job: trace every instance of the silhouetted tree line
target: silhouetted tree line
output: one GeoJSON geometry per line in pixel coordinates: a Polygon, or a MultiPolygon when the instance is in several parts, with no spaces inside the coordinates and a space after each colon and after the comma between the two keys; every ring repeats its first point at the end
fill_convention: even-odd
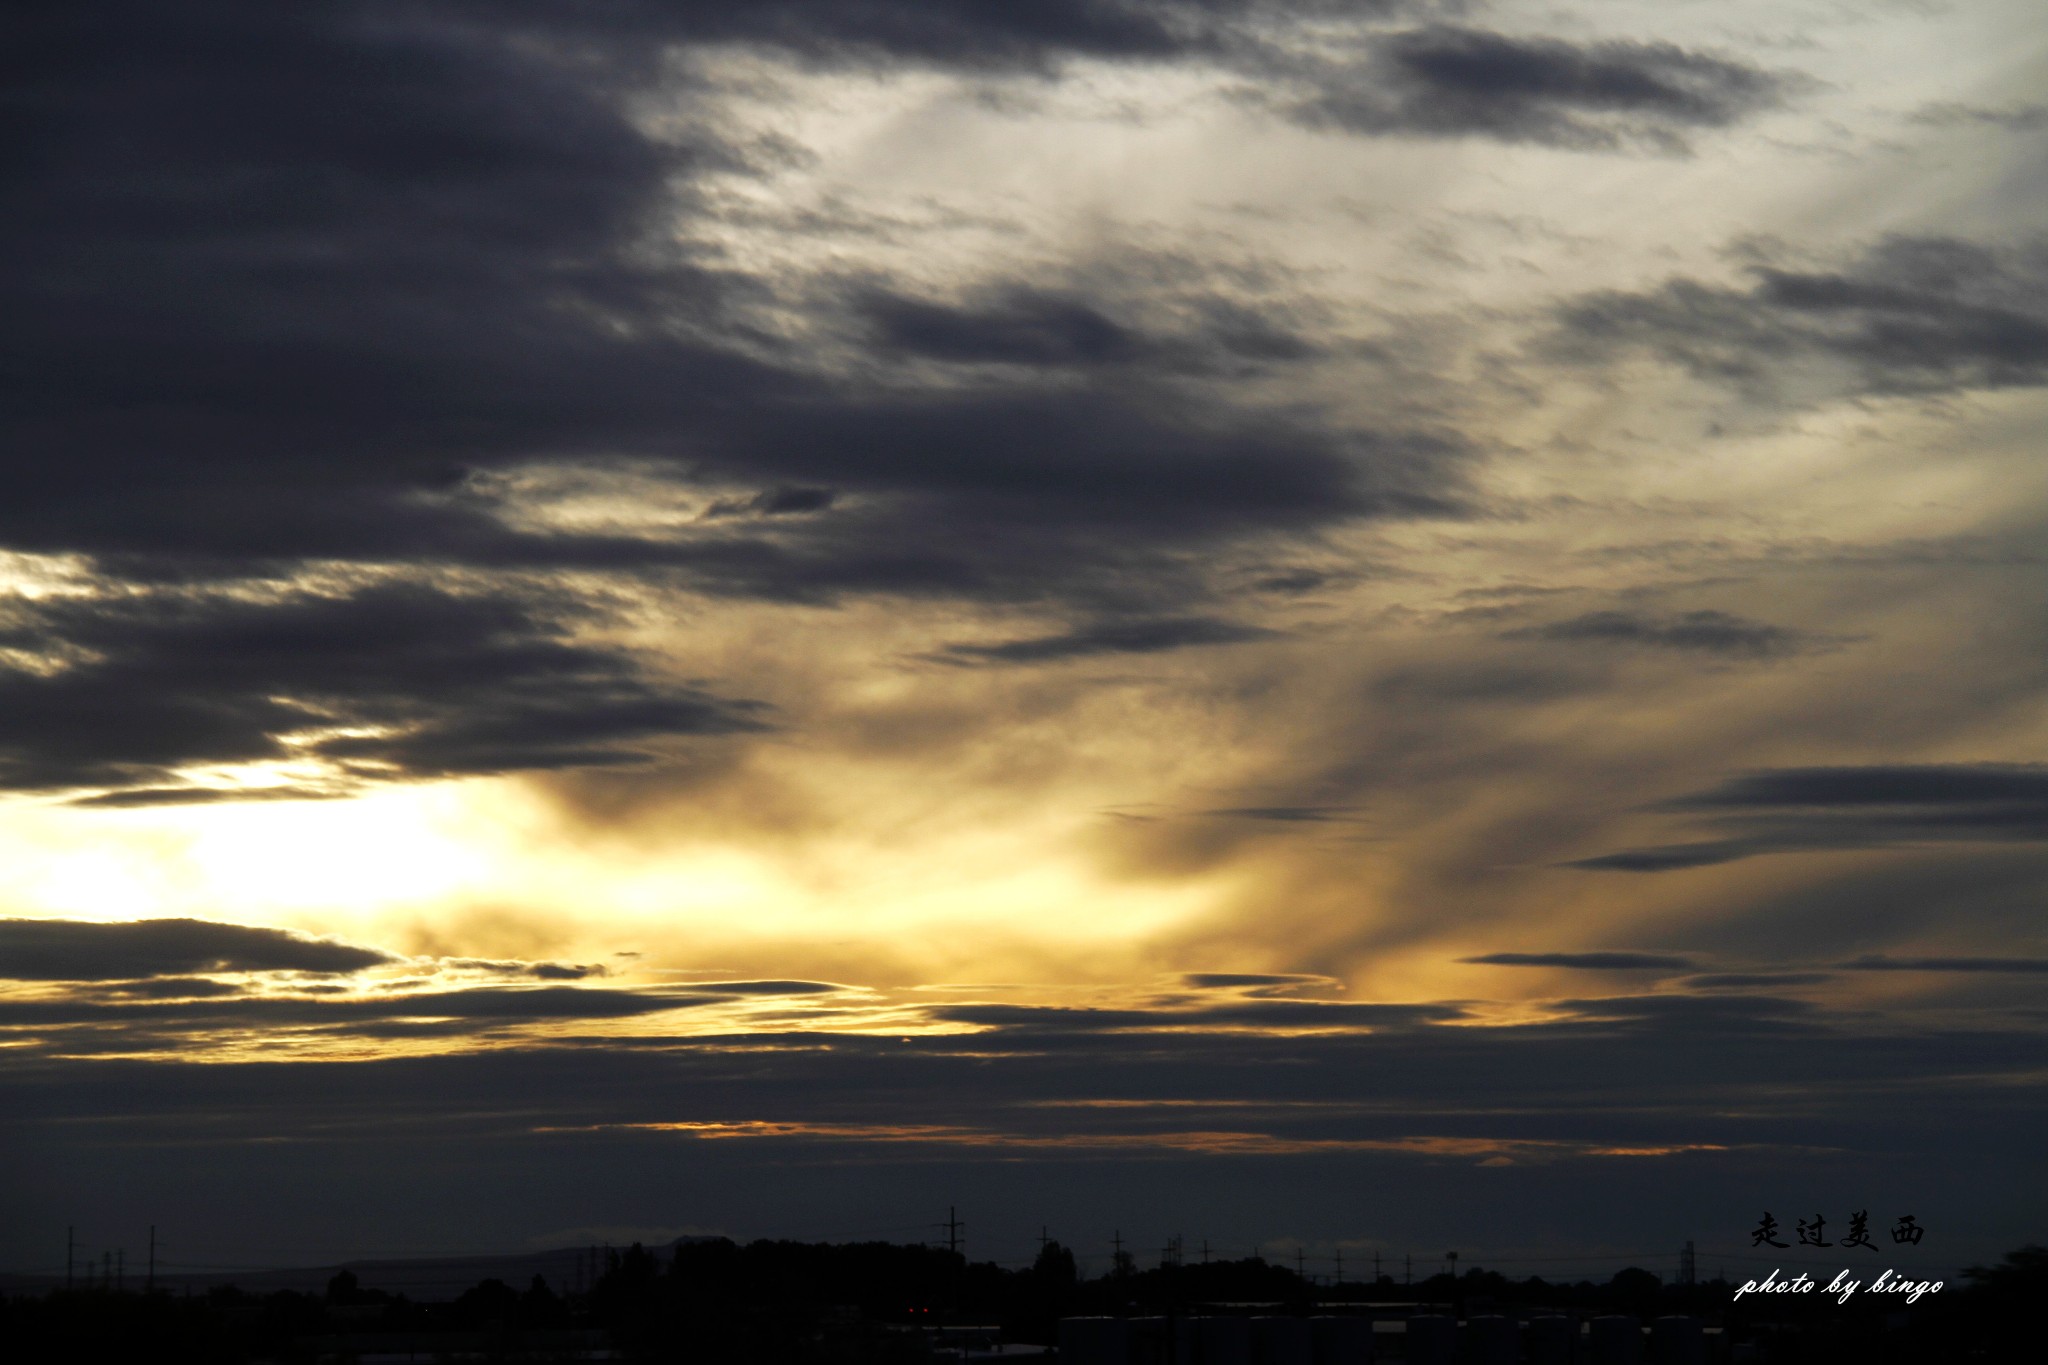
{"type": "Polygon", "coordinates": [[[1147,1315],[1217,1311],[1217,1305],[1263,1305],[1258,1311],[1330,1311],[1330,1304],[1418,1304],[1461,1312],[1692,1313],[1726,1325],[1729,1339],[1759,1341],[1775,1362],[1943,1365],[2023,1358],[2048,1295],[2048,1248],[2029,1246],[1912,1306],[1861,1295],[1844,1307],[1820,1293],[1731,1301],[1732,1286],[1722,1281],[1679,1287],[1635,1267],[1602,1282],[1552,1283],[1477,1269],[1415,1281],[1317,1285],[1260,1258],[1137,1269],[1127,1258],[1098,1279],[1080,1276],[1071,1250],[1049,1242],[1029,1269],[1008,1270],[935,1248],[877,1243],[835,1245],[719,1240],[612,1252],[588,1292],[565,1296],[536,1276],[524,1289],[488,1278],[448,1302],[424,1302],[363,1286],[345,1270],[321,1294],[214,1289],[202,1294],[76,1290],[0,1299],[0,1356],[12,1361],[185,1365],[297,1365],[405,1350],[530,1361],[574,1359],[579,1351],[609,1346],[636,1360],[713,1365],[891,1365],[929,1359],[931,1329],[972,1323],[999,1328],[1005,1340],[1050,1342],[1060,1317],[1084,1314],[1147,1315]]]}

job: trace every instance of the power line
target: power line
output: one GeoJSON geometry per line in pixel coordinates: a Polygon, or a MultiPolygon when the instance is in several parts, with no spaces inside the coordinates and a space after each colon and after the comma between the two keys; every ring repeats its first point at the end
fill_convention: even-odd
{"type": "Polygon", "coordinates": [[[959,1252],[959,1234],[964,1225],[957,1219],[956,1210],[953,1206],[949,1206],[948,1213],[948,1218],[944,1223],[936,1225],[946,1230],[948,1235],[947,1246],[948,1252],[959,1252]]]}

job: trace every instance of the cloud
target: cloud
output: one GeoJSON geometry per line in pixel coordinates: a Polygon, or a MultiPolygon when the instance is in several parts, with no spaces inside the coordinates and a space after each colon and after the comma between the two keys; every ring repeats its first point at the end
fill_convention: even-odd
{"type": "Polygon", "coordinates": [[[601,965],[472,958],[438,958],[438,966],[460,970],[481,971],[504,975],[526,976],[541,980],[575,981],[610,975],[608,969],[601,965]]]}
{"type": "Polygon", "coordinates": [[[1602,292],[1581,296],[1563,307],[1548,350],[1568,362],[1601,366],[1630,351],[1649,353],[1711,381],[1735,386],[1749,394],[1802,403],[1849,394],[1896,395],[2032,387],[2048,382],[2048,247],[2000,247],[1939,236],[1889,236],[1829,269],[1796,268],[1767,256],[1746,266],[1749,284],[1738,288],[1678,278],[1648,292],[1602,292]]]}
{"type": "MultiPolygon", "coordinates": [[[[19,397],[2,427],[14,495],[0,511],[0,544],[88,556],[125,576],[226,576],[303,560],[652,571],[715,592],[801,601],[867,592],[1035,599],[1120,575],[1154,579],[1190,548],[1452,507],[1462,447],[1445,437],[1354,429],[1304,407],[1262,415],[1205,392],[1044,392],[1029,384],[917,385],[870,368],[839,374],[770,321],[807,305],[698,242],[707,178],[757,174],[777,153],[720,133],[716,93],[690,64],[659,61],[665,44],[763,44],[816,61],[879,60],[1045,68],[1067,55],[1162,56],[1204,47],[1198,33],[1236,6],[1033,3],[510,6],[368,0],[275,10],[230,0],[175,7],[123,6],[89,20],[48,8],[16,35],[26,136],[0,237],[1,354],[19,397]],[[626,466],[710,510],[682,527],[558,526],[482,493],[502,477],[570,468],[598,481],[626,466]],[[657,96],[680,115],[655,124],[635,114],[657,96]]],[[[891,291],[896,336],[1017,356],[1087,353],[1085,305],[1032,295],[952,325],[891,291]]],[[[1219,321],[1203,334],[1241,357],[1286,351],[1284,330],[1219,321]]]]}
{"type": "MultiPolygon", "coordinates": [[[[281,930],[186,919],[160,919],[113,923],[60,920],[0,919],[0,978],[15,980],[102,981],[181,977],[204,972],[283,971],[351,973],[397,961],[391,955],[370,948],[308,937],[281,930]]],[[[200,982],[160,982],[167,989],[211,993],[200,982]]]]}
{"type": "Polygon", "coordinates": [[[1570,861],[1569,866],[1588,869],[1636,872],[1659,872],[1681,870],[1732,862],[1766,850],[1739,840],[1728,840],[1632,849],[1570,861]]]}
{"type": "Polygon", "coordinates": [[[871,294],[860,301],[860,310],[882,345],[929,358],[958,363],[997,363],[1038,366],[1096,365],[1137,360],[1151,353],[1152,348],[1140,335],[1111,319],[1095,305],[1073,296],[1020,288],[1009,290],[979,309],[958,308],[884,293],[871,294]]]}
{"type": "Polygon", "coordinates": [[[1190,989],[1241,992],[1260,998],[1281,998],[1303,991],[1342,989],[1342,983],[1331,977],[1314,974],[1284,973],[1186,973],[1179,980],[1190,989]]]}
{"type": "Polygon", "coordinates": [[[846,986],[828,982],[797,980],[754,980],[750,981],[714,981],[689,983],[689,990],[722,995],[747,996],[800,996],[830,994],[847,990],[846,986]]]}
{"type": "Polygon", "coordinates": [[[1688,970],[1696,965],[1691,959],[1674,955],[1631,952],[1535,953],[1501,952],[1458,959],[1462,963],[1485,965],[1522,966],[1586,970],[1688,970]]]}
{"type": "Polygon", "coordinates": [[[2048,974],[2048,958],[1935,956],[1902,958],[1879,955],[1869,955],[1836,964],[1840,970],[1869,971],[1991,973],[2048,974]]]}
{"type": "Polygon", "coordinates": [[[1096,622],[1054,635],[1022,638],[990,644],[955,643],[946,646],[936,657],[953,663],[1022,664],[1056,662],[1113,654],[1149,654],[1200,646],[1225,645],[1274,638],[1280,632],[1209,617],[1173,617],[1096,622]]]}
{"type": "Polygon", "coordinates": [[[1571,866],[1608,870],[1658,872],[1721,864],[1771,852],[1901,847],[1974,841],[2021,843],[2048,842],[2048,766],[1988,764],[1884,765],[1772,769],[1742,774],[1711,789],[1661,804],[1660,811],[1699,817],[1728,832],[1728,838],[1634,849],[1579,860],[1571,866]]]}
{"type": "Polygon", "coordinates": [[[282,784],[273,786],[213,788],[190,786],[138,787],[72,798],[65,803],[74,807],[109,809],[134,809],[178,805],[186,806],[230,802],[297,801],[341,799],[350,793],[344,789],[282,784]]]}
{"type": "Polygon", "coordinates": [[[1643,146],[1667,153],[1683,152],[1692,129],[1724,127],[1782,103],[1797,81],[1737,60],[1659,43],[1616,41],[1582,44],[1547,38],[1524,38],[1471,28],[1432,26],[1371,37],[1360,60],[1349,62],[1295,60],[1293,74],[1309,91],[1282,107],[1287,116],[1309,126],[1364,134],[1487,138],[1590,150],[1643,146]]]}
{"type": "Polygon", "coordinates": [[[933,1018],[947,1022],[975,1025],[1018,1036],[1094,1034],[1214,1029],[1370,1031],[1413,1028],[1462,1018],[1466,1012],[1462,1003],[1359,1003],[1269,999],[1253,997],[1228,1003],[1157,1009],[1074,1008],[1001,1004],[934,1005],[927,1008],[933,1018]]]}
{"type": "Polygon", "coordinates": [[[1686,978],[1681,984],[1693,989],[1745,989],[1815,985],[1834,980],[1833,974],[1826,972],[1732,972],[1702,974],[1686,978]]]}
{"type": "MultiPolygon", "coordinates": [[[[764,729],[763,707],[657,678],[626,654],[575,642],[563,617],[578,604],[497,592],[458,593],[415,584],[380,584],[333,595],[302,593],[256,602],[231,594],[166,593],[116,599],[58,598],[17,606],[0,640],[56,657],[52,671],[0,671],[0,784],[21,791],[121,787],[112,804],[159,804],[177,798],[167,780],[189,765],[323,759],[348,778],[376,780],[644,762],[646,743],[665,737],[727,735],[764,729]]],[[[241,793],[188,787],[200,801],[241,793]]]]}
{"type": "Polygon", "coordinates": [[[1553,1002],[1555,1008],[1575,1016],[1600,1020],[1634,1020],[1662,1026],[1710,1025],[1718,1029],[1766,1032],[1788,1032],[1800,1026],[1801,1019],[1821,1014],[1821,1007],[1805,1000],[1753,995],[1703,996],[1672,994],[1569,999],[1553,1002]]]}
{"type": "Polygon", "coordinates": [[[453,0],[331,0],[304,7],[204,0],[172,8],[119,4],[90,18],[46,6],[13,35],[24,143],[0,220],[0,353],[14,399],[0,416],[0,548],[81,559],[102,596],[13,601],[0,625],[0,693],[0,787],[109,807],[334,797],[367,782],[648,763],[677,741],[760,731],[764,707],[668,676],[604,638],[604,599],[671,591],[819,605],[871,594],[1029,607],[1092,623],[1043,637],[951,645],[938,656],[962,664],[1026,664],[1254,641],[1266,633],[1213,613],[1215,578],[1352,523],[1465,515],[1474,444],[1455,431],[1377,424],[1299,399],[1270,407],[1189,375],[1305,355],[1314,346],[1278,313],[1244,303],[1214,261],[1180,260],[1160,308],[1011,280],[942,304],[884,277],[854,312],[892,344],[845,364],[813,339],[845,327],[840,288],[751,272],[714,245],[715,183],[769,173],[788,153],[731,130],[710,52],[737,45],[815,64],[921,64],[1053,73],[1067,57],[1210,60],[1236,4],[1040,3],[488,6],[453,0]],[[193,768],[293,762],[321,770],[245,786],[186,780],[193,768]]]}
{"type": "MultiPolygon", "coordinates": [[[[1030,1221],[1084,1218],[1110,1196],[1172,1227],[1191,1179],[1257,1199],[1300,1179],[1304,1210],[1335,1180],[1386,1178],[1377,1216],[1403,1236],[1445,1226],[1476,1161],[1496,1152],[1549,1161],[1561,1238],[1578,1234],[1624,1153],[1694,1153],[1683,1187],[1706,1184],[1700,1216],[1774,1175],[1856,1166],[1906,1175],[1937,1158],[1969,1165],[1974,1179],[1950,1204],[1958,1238],[1994,1199],[2031,1188],[2043,1039],[2037,1026],[2000,1016],[1931,1028],[1764,997],[1648,997],[1572,1000],[1565,1018],[1499,1027],[1441,1010],[1456,1025],[1337,1031],[1180,1028],[1177,1008],[1132,1012],[1160,1023],[1135,1038],[1123,1012],[1015,1012],[974,1037],[836,1035],[651,1037],[646,1046],[589,1037],[311,1068],[227,1058],[205,1067],[108,1057],[88,1067],[53,1068],[15,1048],[0,1050],[10,1152],[33,1162],[65,1149],[103,1184],[120,1171],[189,1171],[208,1200],[251,1181],[268,1195],[272,1175],[294,1190],[310,1158],[356,1193],[350,1208],[408,1225],[409,1171],[431,1174],[434,1219],[500,1207],[509,1181],[553,1208],[555,1181],[528,1179],[572,1162],[600,1165],[632,1199],[699,1186],[699,1202],[739,1186],[738,1227],[777,1226],[785,1193],[796,1210],[843,1187],[854,1162],[888,1208],[934,1182],[932,1158],[858,1150],[880,1144],[962,1142],[1114,1162],[1105,1172],[1075,1165],[1054,1184],[1088,1189],[1072,1209],[1032,1204],[1030,1221]],[[674,1188],[638,1178],[680,1168],[674,1188]]],[[[1495,1227],[1501,1200],[1525,1188],[1501,1184],[1480,1203],[1495,1227]]],[[[576,1189],[563,1199],[583,1207],[608,1196],[576,1189]]],[[[189,1025],[217,1036],[220,1016],[189,1025]]]]}
{"type": "Polygon", "coordinates": [[[1829,638],[1711,610],[1695,610],[1662,617],[1636,612],[1609,610],[1588,613],[1561,621],[1505,632],[1505,638],[1633,646],[1752,659],[1776,658],[1824,647],[1832,642],[1829,638]]]}
{"type": "MultiPolygon", "coordinates": [[[[1106,59],[1163,59],[1209,49],[1214,22],[1252,9],[1248,0],[1031,0],[999,5],[962,0],[773,0],[739,7],[696,1],[629,0],[597,11],[560,13],[545,5],[513,6],[517,20],[567,36],[627,43],[751,44],[782,48],[814,61],[859,65],[929,64],[969,69],[1045,69],[1073,56],[1106,59]]],[[[450,5],[467,16],[497,17],[503,10],[489,5],[450,5]]]]}
{"type": "Polygon", "coordinates": [[[565,986],[521,987],[479,986],[456,990],[353,996],[319,995],[244,995],[226,999],[136,1003],[91,999],[0,1000],[0,1024],[41,1028],[72,1024],[129,1027],[128,1047],[151,1035],[158,1046],[173,1047],[189,1032],[239,1028],[255,1031],[292,1027],[371,1037],[402,1037],[415,1032],[431,1035],[459,1035],[486,1026],[554,1020],[600,1020],[619,1019],[721,1003],[721,997],[565,986]]]}
{"type": "Polygon", "coordinates": [[[126,980],[102,984],[93,988],[94,992],[104,998],[131,1000],[138,999],[176,1000],[213,998],[245,994],[246,988],[242,985],[200,977],[161,977],[138,980],[126,980]]]}
{"type": "Polygon", "coordinates": [[[1982,764],[1845,766],[1772,769],[1743,774],[1712,789],[1666,803],[1673,810],[1712,810],[1766,808],[1944,809],[1954,813],[2005,814],[2048,814],[2048,765],[1986,763],[1982,764]]]}
{"type": "Polygon", "coordinates": [[[1934,127],[1975,126],[1991,126],[2010,132],[2030,132],[2048,128],[2048,104],[2015,102],[1999,107],[1987,107],[1955,102],[1934,102],[1922,106],[1909,116],[1911,122],[1934,127]]]}
{"type": "Polygon", "coordinates": [[[767,490],[744,499],[721,499],[713,502],[702,514],[706,520],[743,516],[768,517],[803,515],[828,510],[840,499],[837,490],[825,488],[781,487],[767,490]]]}
{"type": "Polygon", "coordinates": [[[879,288],[857,295],[854,308],[874,347],[953,365],[995,364],[1046,369],[1099,370],[1141,366],[1160,373],[1205,373],[1315,357],[1322,349],[1273,315],[1214,295],[1177,301],[1179,312],[1192,314],[1162,328],[1120,319],[1101,300],[1101,292],[1009,284],[957,303],[912,298],[879,288]]]}
{"type": "MultiPolygon", "coordinates": [[[[1936,1025],[1759,994],[1579,996],[1507,1025],[1461,1001],[1337,1004],[1212,996],[1090,1009],[998,1005],[900,1006],[888,1035],[839,1030],[821,1007],[801,1032],[771,1032],[718,992],[492,988],[407,995],[200,1001],[9,998],[0,1012],[0,1078],[10,1099],[0,1138],[32,1170],[64,1151],[80,1170],[87,1217],[102,1212],[89,1192],[144,1172],[239,1224],[244,1190],[310,1236],[326,1216],[296,1203],[309,1160],[351,1195],[348,1212],[400,1232],[460,1217],[468,1235],[499,1237],[506,1187],[531,1190],[521,1216],[574,1207],[613,1222],[604,1191],[555,1192],[563,1162],[603,1169],[637,1201],[697,1194],[703,1217],[751,1230],[790,1227],[856,1173],[882,1208],[897,1208],[936,1182],[988,1190],[1015,1154],[1059,1165],[1057,1204],[1032,1203],[1020,1245],[1042,1220],[1080,1224],[1108,1201],[1170,1228],[1194,1178],[1224,1207],[1234,1196],[1300,1205],[1292,1230],[1318,1235],[1316,1193],[1348,1180],[1389,1190],[1375,1216],[1403,1240],[1455,1223],[1476,1162],[1501,1158],[1545,1170],[1542,1185],[1490,1185],[1478,1226],[1496,1226],[1503,1199],[1542,1212],[1561,1240],[1584,1236],[1623,1163],[1682,1163],[1643,1176],[1700,1199],[1704,1219],[1768,1179],[1799,1179],[1847,1164],[1906,1177],[1938,1157],[1968,1166],[1971,1187],[1947,1203],[1957,1239],[1990,1207],[1988,1190],[2031,1189],[2043,1041],[2039,1020],[1992,1009],[1945,1015],[1936,1025]],[[279,1049],[319,1045],[348,1050],[346,1065],[278,1066],[279,1049]],[[95,1057],[91,1065],[50,1065],[51,1056],[95,1057]]],[[[1202,990],[1274,989],[1299,973],[1215,973],[1202,990]]],[[[1002,1210],[994,1192],[976,1195],[991,1242],[1002,1210]]]]}
{"type": "Polygon", "coordinates": [[[1323,823],[1343,821],[1353,817],[1357,808],[1348,806],[1255,806],[1220,808],[1203,811],[1204,815],[1287,823],[1323,823]]]}

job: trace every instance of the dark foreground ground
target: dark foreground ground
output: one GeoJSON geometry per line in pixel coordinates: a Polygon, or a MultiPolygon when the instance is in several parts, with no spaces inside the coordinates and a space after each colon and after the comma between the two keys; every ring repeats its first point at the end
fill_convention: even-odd
{"type": "Polygon", "coordinates": [[[361,1287],[350,1272],[336,1273],[322,1291],[164,1288],[149,1292],[98,1285],[13,1294],[0,1300],[0,1360],[145,1365],[419,1361],[652,1361],[715,1365],[832,1365],[1030,1357],[1058,1340],[1061,1318],[1093,1315],[1179,1319],[1199,1315],[1368,1314],[1385,1324],[1376,1338],[1382,1359],[1402,1359],[1403,1323],[1410,1315],[1507,1317],[1689,1314],[1706,1324],[1709,1359],[1820,1365],[1938,1365],[2039,1359],[2048,1305],[2048,1248],[2029,1246],[1910,1306],[1873,1297],[1839,1306],[1822,1295],[1733,1298],[1730,1284],[1665,1285],[1646,1270],[1624,1270],[1605,1283],[1553,1284],[1478,1271],[1416,1283],[1317,1285],[1263,1259],[1121,1270],[1094,1280],[1077,1277],[1072,1255],[1053,1242],[1029,1270],[1008,1270],[933,1248],[876,1244],[701,1241],[607,1253],[583,1283],[558,1286],[537,1275],[521,1286],[491,1277],[442,1302],[361,1287]]]}

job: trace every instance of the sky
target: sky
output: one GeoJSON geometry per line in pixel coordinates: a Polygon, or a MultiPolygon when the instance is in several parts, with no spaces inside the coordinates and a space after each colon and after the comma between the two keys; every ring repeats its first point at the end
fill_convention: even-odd
{"type": "Polygon", "coordinates": [[[1702,1270],[1860,1253],[1750,1247],[1758,1216],[1926,1227],[1898,1263],[1953,1268],[2047,1236],[2048,472],[2048,48],[2032,1],[766,0],[343,0],[29,3],[0,17],[8,173],[0,183],[0,1082],[0,1267],[49,1270],[64,1243],[137,1249],[155,1224],[173,1265],[249,1265],[720,1234],[921,1240],[957,1206],[973,1257],[1027,1261],[1042,1227],[1091,1258],[1180,1235],[1307,1262],[1428,1252],[1533,1274],[1702,1251],[1702,1270]]]}

